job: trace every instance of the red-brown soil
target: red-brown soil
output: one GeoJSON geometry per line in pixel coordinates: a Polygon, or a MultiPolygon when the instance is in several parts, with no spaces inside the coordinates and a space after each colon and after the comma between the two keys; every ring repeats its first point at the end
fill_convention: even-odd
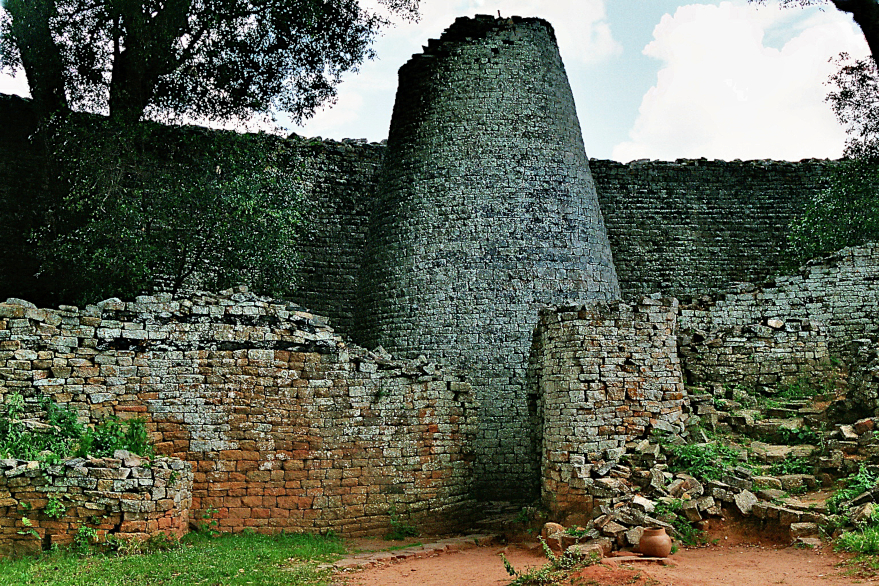
{"type": "MultiPolygon", "coordinates": [[[[669,558],[666,566],[644,561],[629,562],[607,557],[601,564],[584,569],[563,584],[575,586],[766,586],[775,584],[797,586],[833,586],[855,584],[879,583],[879,579],[845,575],[848,568],[838,566],[845,559],[832,551],[829,545],[816,550],[789,547],[778,542],[778,536],[745,525],[713,526],[708,533],[709,538],[717,540],[716,544],[681,550],[669,558]]],[[[539,548],[532,544],[508,545],[492,545],[444,553],[430,557],[398,561],[337,575],[337,583],[349,586],[498,586],[509,584],[512,579],[505,571],[500,556],[502,552],[518,571],[546,563],[539,548]]]]}

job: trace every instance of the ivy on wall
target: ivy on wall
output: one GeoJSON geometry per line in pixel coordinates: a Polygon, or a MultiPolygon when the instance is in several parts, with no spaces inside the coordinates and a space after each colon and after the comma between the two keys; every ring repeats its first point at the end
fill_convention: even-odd
{"type": "Polygon", "coordinates": [[[40,264],[40,277],[57,301],[77,304],[92,303],[108,297],[130,298],[160,288],[174,293],[194,287],[218,290],[243,283],[260,293],[278,296],[290,291],[298,266],[297,241],[302,235],[304,197],[295,171],[286,167],[283,142],[275,137],[169,127],[151,123],[119,126],[101,117],[73,117],[55,120],[46,131],[54,196],[46,209],[43,223],[31,236],[40,264]]]}

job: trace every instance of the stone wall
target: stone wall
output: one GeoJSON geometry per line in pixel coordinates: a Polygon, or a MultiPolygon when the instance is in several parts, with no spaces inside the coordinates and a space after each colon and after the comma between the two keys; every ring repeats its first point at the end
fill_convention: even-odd
{"type": "Polygon", "coordinates": [[[779,272],[786,260],[788,224],[801,214],[806,202],[824,184],[822,176],[829,162],[806,159],[797,163],[773,161],[710,161],[702,160],[640,161],[624,164],[611,161],[590,161],[624,298],[657,292],[678,297],[725,291],[735,282],[759,282],[779,272]]]}
{"type": "Polygon", "coordinates": [[[423,358],[402,362],[347,346],[317,318],[293,305],[262,299],[248,293],[229,291],[219,295],[204,294],[176,301],[167,296],[142,297],[133,302],[107,301],[81,310],[63,306],[58,310],[42,310],[21,302],[0,304],[0,400],[13,391],[33,402],[38,394],[48,395],[76,410],[82,420],[93,423],[109,415],[145,417],[158,452],[179,457],[193,466],[192,515],[217,508],[220,530],[334,530],[347,535],[377,534],[387,530],[393,510],[402,521],[448,531],[468,522],[471,514],[472,457],[469,452],[477,429],[476,406],[468,383],[423,358]]]}
{"type": "Polygon", "coordinates": [[[478,495],[486,499],[530,499],[537,495],[538,455],[534,450],[534,399],[527,394],[525,376],[531,334],[540,304],[615,299],[619,289],[570,89],[551,25],[541,19],[461,18],[400,69],[400,80],[384,164],[363,265],[357,340],[370,348],[378,344],[408,357],[424,352],[470,372],[482,407],[480,437],[476,443],[478,495]]]}
{"type": "Polygon", "coordinates": [[[75,458],[50,466],[15,460],[0,460],[0,558],[36,553],[51,546],[71,544],[81,527],[94,529],[98,540],[103,541],[109,534],[119,538],[143,539],[159,533],[180,537],[189,530],[189,512],[191,504],[192,466],[178,459],[158,458],[148,461],[119,450],[117,458],[75,458]]]}
{"type": "Polygon", "coordinates": [[[38,141],[30,139],[37,127],[36,119],[30,102],[17,97],[0,94],[0,195],[0,208],[3,218],[0,229],[0,300],[12,296],[29,296],[37,291],[37,285],[34,275],[38,266],[29,251],[30,245],[25,235],[39,224],[36,202],[45,201],[45,175],[47,163],[38,141]]]}
{"type": "Polygon", "coordinates": [[[839,405],[838,414],[841,420],[851,423],[861,418],[879,415],[879,345],[875,338],[854,340],[849,345],[849,367],[850,373],[845,405],[839,405]]]}
{"type": "Polygon", "coordinates": [[[831,356],[847,360],[852,357],[851,340],[879,335],[879,243],[847,248],[824,259],[812,261],[803,266],[796,275],[779,277],[767,286],[742,285],[735,291],[713,297],[704,296],[682,306],[679,324],[686,377],[690,383],[708,382],[768,386],[809,375],[831,356]]]}
{"type": "MultiPolygon", "coordinates": [[[[626,164],[591,158],[588,163],[594,182],[623,295],[628,298],[657,291],[679,297],[725,291],[733,282],[758,282],[776,273],[784,257],[787,225],[813,193],[824,185],[821,175],[829,162],[812,160],[798,162],[678,160],[674,162],[638,161],[626,164]]],[[[302,281],[295,294],[298,303],[328,317],[341,335],[353,331],[358,276],[385,146],[357,141],[325,141],[296,138],[291,141],[290,166],[302,179],[308,191],[310,234],[304,239],[302,281]]],[[[45,164],[38,146],[28,140],[37,127],[28,101],[0,94],[0,120],[5,131],[0,139],[0,198],[5,208],[15,207],[18,220],[0,230],[4,250],[11,251],[23,241],[18,232],[9,232],[7,228],[32,225],[29,206],[41,193],[45,164]]],[[[31,282],[35,267],[21,263],[28,255],[6,254],[0,261],[1,274],[12,276],[0,279],[0,297],[25,296],[37,285],[31,282]],[[15,290],[8,288],[14,278],[15,290]]]]}
{"type": "Polygon", "coordinates": [[[327,317],[334,328],[341,335],[350,335],[354,330],[357,293],[357,277],[359,273],[368,230],[368,222],[378,175],[385,149],[384,145],[355,141],[317,141],[306,139],[292,139],[294,146],[292,168],[299,170],[307,193],[306,237],[301,244],[302,254],[301,278],[290,295],[294,301],[327,317]]]}
{"type": "Polygon", "coordinates": [[[644,297],[635,305],[618,302],[552,308],[541,310],[532,353],[533,382],[542,400],[542,497],[545,505],[555,512],[590,511],[594,499],[609,496],[611,479],[605,478],[625,452],[627,442],[647,437],[654,430],[676,434],[684,432],[688,404],[676,348],[677,300],[657,297],[644,297]]]}

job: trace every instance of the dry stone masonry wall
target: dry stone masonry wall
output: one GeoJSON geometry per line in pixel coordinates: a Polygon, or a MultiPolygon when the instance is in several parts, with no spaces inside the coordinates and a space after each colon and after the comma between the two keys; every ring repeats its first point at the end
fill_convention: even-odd
{"type": "Polygon", "coordinates": [[[611,161],[590,161],[624,297],[629,298],[656,292],[679,297],[725,291],[735,282],[759,282],[776,273],[786,260],[788,224],[801,214],[810,195],[818,191],[824,183],[823,175],[830,162],[806,160],[795,163],[768,161],[727,162],[702,160],[640,161],[624,164],[611,161]]]}
{"type": "MultiPolygon", "coordinates": [[[[774,273],[786,249],[786,227],[810,196],[821,188],[827,161],[713,161],[699,160],[618,162],[591,158],[588,163],[604,219],[623,296],[628,299],[657,291],[681,297],[705,293],[721,293],[733,282],[757,282],[774,273]]],[[[300,304],[328,317],[341,336],[352,334],[359,280],[370,215],[389,213],[374,202],[386,146],[362,141],[325,141],[295,138],[290,143],[288,168],[301,177],[307,194],[310,233],[302,242],[303,270],[293,298],[300,304]]],[[[28,100],[0,95],[0,121],[5,129],[0,144],[0,170],[5,180],[0,185],[0,196],[5,208],[19,208],[17,227],[30,224],[29,207],[43,192],[42,170],[47,166],[38,148],[29,141],[37,126],[28,100]]],[[[5,278],[0,279],[0,299],[31,290],[34,267],[20,265],[25,255],[7,254],[0,264],[5,278]]],[[[0,230],[0,240],[9,244],[1,249],[13,252],[22,239],[10,230],[0,230]]]]}
{"type": "Polygon", "coordinates": [[[862,247],[847,248],[827,258],[809,262],[796,275],[779,277],[769,286],[742,285],[738,291],[714,297],[704,296],[682,307],[679,325],[681,332],[681,347],[686,375],[689,383],[744,384],[748,386],[772,386],[780,382],[788,382],[812,373],[832,357],[851,359],[853,355],[849,341],[867,337],[876,338],[879,322],[879,245],[869,244],[862,247]]]}
{"type": "Polygon", "coordinates": [[[0,305],[0,401],[9,393],[20,393],[31,401],[44,394],[76,410],[82,420],[93,423],[109,415],[145,417],[158,451],[192,464],[192,506],[195,516],[215,508],[221,530],[335,530],[350,535],[377,534],[388,529],[392,508],[403,521],[441,531],[466,523],[471,513],[472,463],[471,448],[477,428],[475,401],[468,382],[421,357],[404,363],[346,346],[320,319],[290,304],[276,303],[242,291],[203,295],[173,301],[170,296],[142,297],[127,304],[114,299],[81,309],[42,310],[16,300],[0,305]]]}
{"type": "Polygon", "coordinates": [[[542,497],[545,505],[555,512],[590,510],[595,499],[611,496],[615,479],[607,476],[625,453],[629,442],[645,438],[654,430],[674,434],[682,434],[689,409],[676,347],[677,300],[655,297],[644,298],[634,305],[618,302],[552,308],[541,311],[533,351],[533,381],[542,399],[543,432],[542,461],[542,497]]]}
{"type": "Polygon", "coordinates": [[[50,466],[15,460],[0,460],[0,558],[36,553],[54,545],[69,545],[82,528],[93,529],[98,540],[105,540],[107,535],[131,539],[143,539],[158,533],[180,537],[189,530],[189,513],[191,505],[192,465],[179,459],[157,458],[149,461],[120,450],[111,458],[75,458],[50,466]]]}
{"type": "Polygon", "coordinates": [[[437,40],[403,66],[376,205],[372,218],[360,285],[362,309],[358,340],[369,348],[379,344],[407,356],[427,353],[471,372],[481,405],[481,435],[476,443],[479,495],[486,498],[524,498],[536,495],[537,461],[534,433],[535,398],[527,396],[525,377],[531,334],[539,304],[617,298],[619,289],[569,86],[550,24],[538,19],[460,18],[437,40]]]}
{"type": "Polygon", "coordinates": [[[337,333],[350,335],[353,330],[357,295],[356,279],[359,273],[367,234],[369,212],[374,196],[375,185],[385,149],[384,145],[355,141],[317,141],[305,139],[292,139],[295,145],[293,167],[300,173],[309,204],[306,211],[306,237],[301,244],[302,266],[300,278],[291,294],[293,300],[305,307],[312,308],[328,318],[337,333]]]}

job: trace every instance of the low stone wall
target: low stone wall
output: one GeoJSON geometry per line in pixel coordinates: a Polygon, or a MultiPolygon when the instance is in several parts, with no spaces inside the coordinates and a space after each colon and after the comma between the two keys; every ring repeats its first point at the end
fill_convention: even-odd
{"type": "Polygon", "coordinates": [[[557,512],[591,510],[594,498],[609,496],[614,479],[605,477],[625,452],[627,442],[645,437],[654,430],[676,434],[683,432],[688,406],[676,349],[677,300],[665,298],[644,298],[634,305],[616,302],[541,310],[532,357],[533,381],[542,397],[543,435],[542,466],[542,496],[545,504],[557,512]]]}
{"type": "Polygon", "coordinates": [[[181,536],[188,531],[191,501],[192,465],[177,459],[157,458],[149,462],[119,450],[114,458],[74,458],[49,466],[17,460],[0,460],[0,557],[36,553],[53,545],[66,545],[72,542],[82,527],[94,529],[100,541],[111,534],[121,538],[144,539],[158,533],[181,536]]]}
{"type": "MultiPolygon", "coordinates": [[[[680,332],[678,342],[688,384],[714,386],[729,386],[738,385],[757,390],[771,389],[809,377],[828,365],[829,357],[826,330],[822,324],[799,319],[769,319],[764,323],[756,323],[741,327],[701,330],[687,329],[680,332]]],[[[681,315],[690,315],[700,310],[683,307],[681,315]]]]}
{"type": "Polygon", "coordinates": [[[451,530],[469,522],[472,513],[470,445],[477,431],[477,410],[469,385],[458,375],[444,371],[424,358],[404,362],[346,346],[319,318],[292,305],[267,300],[242,291],[228,291],[218,295],[202,294],[180,301],[167,296],[143,297],[127,304],[115,299],[81,309],[42,310],[14,300],[0,306],[0,397],[15,391],[31,402],[44,393],[75,410],[83,421],[95,423],[108,415],[144,417],[158,452],[178,457],[193,465],[192,516],[214,509],[221,531],[334,530],[351,536],[382,533],[389,528],[392,513],[405,523],[428,526],[434,531],[451,530]]]}
{"type": "Polygon", "coordinates": [[[796,275],[780,277],[764,287],[742,284],[732,291],[715,297],[704,296],[682,306],[679,323],[681,351],[685,375],[689,383],[743,384],[752,387],[769,387],[810,376],[823,369],[830,358],[835,356],[849,362],[853,357],[850,340],[879,336],[879,243],[847,248],[825,258],[806,263],[796,275]]]}
{"type": "Polygon", "coordinates": [[[682,311],[679,325],[682,331],[742,328],[755,324],[766,325],[771,321],[822,324],[826,329],[828,349],[832,353],[845,356],[849,341],[860,338],[879,336],[879,244],[871,243],[863,246],[846,248],[830,256],[807,263],[795,275],[778,277],[763,287],[743,284],[722,295],[701,297],[690,307],[694,311],[682,311]]]}

